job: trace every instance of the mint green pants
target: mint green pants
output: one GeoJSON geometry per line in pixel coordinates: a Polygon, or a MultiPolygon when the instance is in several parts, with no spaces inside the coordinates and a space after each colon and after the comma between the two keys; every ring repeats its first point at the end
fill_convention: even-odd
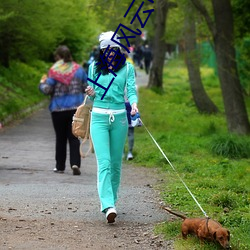
{"type": "Polygon", "coordinates": [[[97,161],[97,187],[100,200],[101,204],[101,211],[104,212],[106,208],[115,207],[116,202],[118,197],[118,191],[120,184],[121,175],[122,157],[128,129],[128,123],[127,119],[126,112],[112,115],[114,119],[111,119],[110,114],[103,114],[92,112],[91,117],[91,122],[90,129],[91,137],[93,142],[95,153],[97,161]]]}

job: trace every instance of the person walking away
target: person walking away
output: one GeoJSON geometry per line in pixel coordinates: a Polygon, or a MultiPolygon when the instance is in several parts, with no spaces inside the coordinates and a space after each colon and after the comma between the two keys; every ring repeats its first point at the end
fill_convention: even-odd
{"type": "Polygon", "coordinates": [[[140,44],[139,44],[137,48],[136,46],[137,61],[137,66],[141,69],[143,69],[143,64],[142,62],[144,50],[143,46],[140,44]]]}
{"type": "Polygon", "coordinates": [[[148,45],[145,45],[144,53],[143,57],[144,55],[144,61],[145,71],[147,75],[149,72],[150,66],[152,59],[152,54],[151,50],[148,45]]]}
{"type": "Polygon", "coordinates": [[[56,137],[55,155],[56,165],[53,171],[56,173],[64,173],[66,166],[67,144],[67,140],[69,143],[69,149],[70,165],[73,171],[73,175],[80,175],[81,173],[80,169],[81,163],[81,159],[79,150],[80,142],[72,133],[72,118],[77,108],[84,101],[84,90],[87,84],[87,74],[80,65],[73,61],[70,50],[67,46],[62,45],[57,48],[54,55],[56,61],[49,71],[48,76],[42,78],[39,87],[40,90],[43,94],[51,96],[49,107],[51,113],[52,121],[56,137]]]}
{"type": "Polygon", "coordinates": [[[90,131],[96,157],[98,170],[97,177],[97,185],[99,197],[101,205],[101,212],[105,213],[106,217],[108,223],[114,223],[117,215],[116,207],[116,203],[118,199],[118,190],[120,185],[122,161],[123,151],[126,139],[128,128],[128,123],[127,119],[124,99],[125,89],[126,89],[128,99],[131,105],[131,115],[135,115],[138,111],[137,104],[137,97],[135,85],[135,75],[133,65],[127,62],[119,63],[123,57],[121,53],[121,47],[115,42],[119,42],[116,34],[112,40],[111,39],[115,32],[109,31],[99,35],[100,49],[100,55],[98,61],[91,64],[89,68],[88,77],[89,86],[86,88],[86,92],[93,101],[93,107],[91,115],[91,120],[90,131]]]}

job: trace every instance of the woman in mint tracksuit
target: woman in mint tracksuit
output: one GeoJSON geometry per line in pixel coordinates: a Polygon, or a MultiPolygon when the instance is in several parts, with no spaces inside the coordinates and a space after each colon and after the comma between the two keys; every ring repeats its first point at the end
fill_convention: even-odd
{"type": "MultiPolygon", "coordinates": [[[[114,33],[110,31],[101,34],[99,38],[100,46],[100,56],[98,62],[94,62],[90,65],[88,75],[88,83],[90,85],[86,88],[86,92],[93,101],[93,107],[91,117],[90,133],[92,138],[97,161],[98,170],[97,177],[97,184],[98,192],[101,204],[101,211],[105,213],[108,223],[113,223],[117,215],[115,205],[117,201],[118,190],[120,185],[122,158],[124,146],[126,139],[128,128],[128,124],[124,100],[124,91],[126,90],[128,99],[132,108],[131,115],[138,113],[137,102],[137,96],[135,84],[135,73],[133,65],[129,63],[121,64],[117,67],[120,56],[120,49],[119,45],[111,40],[114,33]],[[115,52],[105,54],[107,62],[103,62],[102,59],[107,47],[115,52]],[[109,62],[113,59],[114,55],[117,61],[108,66],[109,62]],[[116,74],[116,78],[110,71],[111,69],[116,74]],[[105,94],[105,90],[100,85],[109,90],[105,94]],[[109,88],[108,87],[113,78],[113,81],[109,88]]],[[[117,37],[114,38],[118,41],[117,37]]]]}

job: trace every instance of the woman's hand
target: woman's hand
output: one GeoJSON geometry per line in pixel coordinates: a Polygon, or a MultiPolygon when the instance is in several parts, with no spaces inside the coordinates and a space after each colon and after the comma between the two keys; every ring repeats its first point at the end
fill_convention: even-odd
{"type": "Polygon", "coordinates": [[[93,96],[95,96],[95,92],[93,88],[91,86],[87,86],[86,90],[85,88],[85,93],[89,96],[95,97],[93,96]]]}
{"type": "Polygon", "coordinates": [[[133,103],[131,106],[131,115],[133,116],[134,115],[138,112],[137,103],[133,103]]]}

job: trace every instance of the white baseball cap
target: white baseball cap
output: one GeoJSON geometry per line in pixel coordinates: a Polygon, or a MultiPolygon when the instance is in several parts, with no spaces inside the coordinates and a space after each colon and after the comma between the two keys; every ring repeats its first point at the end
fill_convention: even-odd
{"type": "Polygon", "coordinates": [[[109,32],[104,32],[100,34],[99,39],[100,45],[100,49],[104,49],[108,47],[108,46],[113,47],[119,47],[120,49],[119,41],[117,37],[119,36],[116,34],[113,39],[114,41],[111,40],[111,39],[114,34],[114,32],[112,31],[107,31],[109,32]],[[117,41],[117,43],[113,42],[116,41],[117,41]]]}

